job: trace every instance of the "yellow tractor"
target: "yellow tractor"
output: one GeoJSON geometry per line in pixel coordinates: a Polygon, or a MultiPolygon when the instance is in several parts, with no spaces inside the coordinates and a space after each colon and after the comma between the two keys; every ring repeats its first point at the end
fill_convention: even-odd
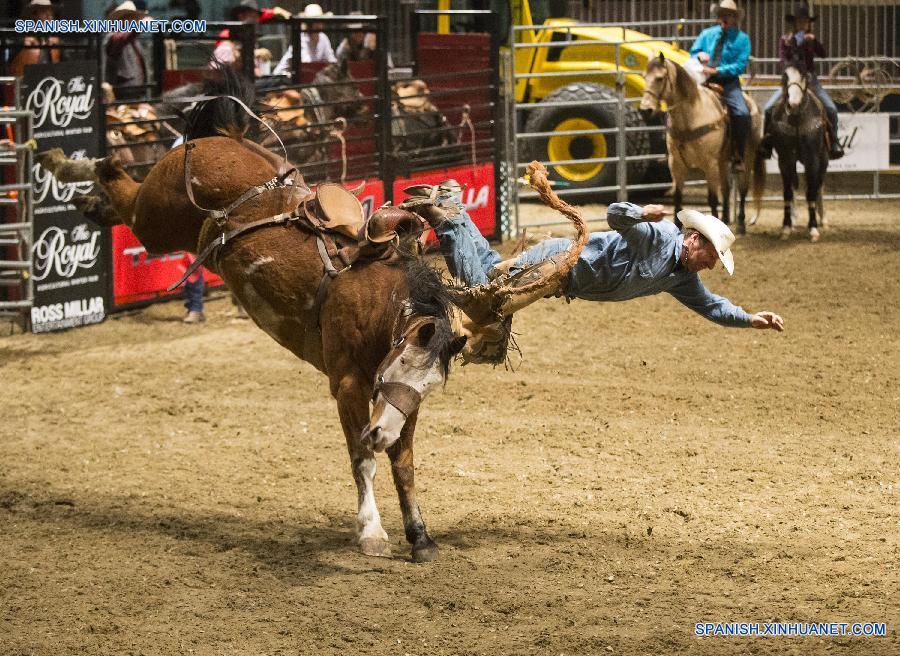
{"type": "MultiPolygon", "coordinates": [[[[546,29],[515,30],[516,44],[554,44],[554,47],[522,47],[513,49],[516,79],[515,98],[517,103],[537,103],[535,108],[517,111],[517,133],[562,133],[558,135],[522,139],[520,160],[534,159],[561,164],[549,167],[552,176],[572,188],[590,188],[616,185],[616,162],[572,162],[576,160],[592,160],[617,156],[615,133],[596,132],[616,127],[618,107],[607,101],[615,101],[616,71],[623,70],[625,94],[631,98],[641,97],[644,87],[642,74],[649,59],[662,51],[666,57],[683,64],[689,59],[688,53],[669,42],[654,40],[648,35],[623,27],[588,27],[564,16],[569,2],[562,0],[495,0],[460,2],[438,0],[438,9],[492,9],[497,13],[504,41],[508,47],[510,25],[542,26],[546,29]],[[579,41],[596,42],[578,46],[579,41]]],[[[663,132],[628,131],[626,150],[628,156],[666,152],[663,132]]],[[[666,165],[648,167],[648,159],[629,163],[627,180],[631,183],[648,182],[647,177],[659,181],[666,165]]],[[[626,125],[636,127],[646,125],[633,102],[626,105],[626,125]]],[[[449,17],[438,18],[438,32],[450,30],[449,17]]]]}

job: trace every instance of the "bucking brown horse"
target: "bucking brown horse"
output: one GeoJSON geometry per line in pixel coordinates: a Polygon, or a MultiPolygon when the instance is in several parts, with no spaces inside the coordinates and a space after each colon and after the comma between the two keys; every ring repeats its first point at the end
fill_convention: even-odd
{"type": "Polygon", "coordinates": [[[416,498],[413,458],[413,438],[420,404],[426,395],[446,380],[451,361],[466,341],[451,330],[450,291],[438,273],[417,258],[399,255],[403,248],[382,250],[334,232],[326,254],[330,260],[335,248],[349,254],[352,265],[329,271],[318,231],[296,220],[323,195],[322,186],[315,195],[288,162],[255,143],[235,134],[194,139],[163,156],[140,184],[130,178],[118,162],[109,158],[88,163],[66,160],[61,152],[47,151],[38,160],[63,181],[96,179],[109,201],[103,212],[90,203],[83,209],[97,219],[127,224],[150,253],[218,251],[204,264],[221,276],[257,325],[287,349],[325,374],[336,402],[358,491],[357,538],[361,550],[368,555],[389,556],[390,548],[375,501],[373,483],[376,470],[375,453],[386,449],[400,502],[406,535],[415,561],[430,561],[437,557],[437,546],[428,534],[416,498]],[[217,248],[209,246],[227,238],[227,245],[217,248]],[[228,212],[206,211],[231,206],[228,212]]]}

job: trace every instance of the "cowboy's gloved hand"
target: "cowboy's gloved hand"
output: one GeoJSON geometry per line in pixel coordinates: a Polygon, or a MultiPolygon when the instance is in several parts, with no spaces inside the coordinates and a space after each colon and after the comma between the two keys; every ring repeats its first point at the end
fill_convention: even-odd
{"type": "Polygon", "coordinates": [[[765,311],[763,312],[759,312],[751,316],[751,327],[758,329],[772,329],[778,332],[784,332],[784,320],[778,315],[772,312],[765,311]]]}
{"type": "Polygon", "coordinates": [[[658,221],[663,219],[667,214],[664,206],[657,204],[651,204],[643,207],[642,210],[642,218],[648,221],[658,221]]]}

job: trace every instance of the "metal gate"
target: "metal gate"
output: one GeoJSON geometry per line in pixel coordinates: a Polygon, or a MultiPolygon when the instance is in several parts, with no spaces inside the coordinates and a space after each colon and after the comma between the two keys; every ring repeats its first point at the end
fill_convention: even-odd
{"type": "MultiPolygon", "coordinates": [[[[633,108],[639,99],[629,82],[642,75],[646,59],[629,55],[629,45],[677,46],[687,50],[701,30],[713,24],[708,3],[675,0],[648,2],[619,0],[591,4],[586,10],[581,2],[570,2],[570,15],[587,21],[567,28],[559,24],[550,26],[512,26],[511,35],[512,53],[505,62],[509,161],[519,177],[535,152],[528,145],[536,140],[610,139],[603,156],[581,157],[571,147],[572,157],[538,157],[550,169],[560,195],[574,201],[623,199],[636,193],[661,195],[670,185],[659,173],[664,164],[663,125],[644,125],[634,120],[633,108]],[[566,56],[586,61],[578,76],[565,72],[526,72],[516,58],[525,49],[560,52],[562,48],[605,49],[607,65],[593,56],[566,56]],[[533,112],[564,108],[575,109],[591,105],[609,107],[617,111],[612,125],[587,129],[582,125],[561,126],[581,129],[536,130],[537,122],[526,117],[533,112]],[[562,87],[573,81],[607,87],[611,92],[592,101],[586,98],[549,97],[523,100],[521,87],[549,79],[562,87]],[[615,176],[606,175],[607,184],[590,186],[573,184],[569,176],[553,175],[553,167],[587,167],[593,165],[614,167],[615,176]],[[523,43],[521,32],[549,30],[554,34],[540,43],[523,43]],[[594,28],[619,28],[620,36],[597,39],[584,34],[594,28]],[[655,167],[656,175],[647,177],[645,169],[655,167]]],[[[895,25],[900,16],[897,4],[880,1],[851,3],[816,3],[814,10],[822,29],[818,34],[832,56],[817,61],[819,77],[839,106],[851,133],[861,121],[877,121],[890,149],[890,161],[900,161],[900,103],[896,94],[900,91],[900,63],[896,51],[895,25]],[[861,118],[855,115],[866,111],[878,116],[861,118]]],[[[784,27],[784,17],[793,7],[791,2],[780,1],[741,3],[746,7],[741,27],[750,33],[755,53],[743,84],[762,108],[779,83],[781,71],[776,48],[784,27]]],[[[900,178],[888,164],[866,172],[842,172],[834,165],[826,182],[826,199],[900,198],[900,178]]],[[[513,178],[509,187],[515,210],[510,233],[516,233],[520,225],[519,201],[533,198],[535,193],[522,190],[513,178]]],[[[559,224],[528,219],[528,226],[559,224]]],[[[767,201],[781,200],[780,195],[765,197],[767,201]]],[[[694,180],[687,185],[704,185],[702,180],[694,180]]]]}
{"type": "Polygon", "coordinates": [[[32,113],[21,109],[19,81],[16,77],[0,77],[0,87],[14,86],[14,106],[0,108],[0,127],[2,131],[0,150],[0,171],[4,171],[4,178],[0,183],[0,238],[0,316],[21,317],[23,312],[32,307],[33,295],[31,246],[33,241],[33,223],[32,149],[29,143],[32,139],[32,113]]]}

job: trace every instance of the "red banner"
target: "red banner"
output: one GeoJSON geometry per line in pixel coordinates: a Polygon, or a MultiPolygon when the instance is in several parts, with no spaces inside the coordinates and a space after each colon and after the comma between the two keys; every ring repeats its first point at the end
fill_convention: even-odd
{"type": "MultiPolygon", "coordinates": [[[[485,236],[494,236],[496,225],[495,206],[494,171],[493,163],[488,162],[473,166],[469,165],[416,174],[411,178],[396,179],[394,185],[394,201],[397,205],[407,197],[403,189],[414,184],[436,184],[451,178],[455,179],[463,187],[462,200],[473,222],[485,236]]],[[[429,236],[429,241],[435,240],[432,232],[429,236]]]]}
{"type": "MultiPolygon", "coordinates": [[[[120,225],[112,228],[113,273],[113,305],[119,307],[181,293],[181,289],[165,292],[168,286],[180,279],[186,269],[186,255],[183,251],[161,255],[149,255],[129,228],[120,225]]],[[[214,286],[223,284],[221,278],[203,268],[206,285],[214,286]]]]}

